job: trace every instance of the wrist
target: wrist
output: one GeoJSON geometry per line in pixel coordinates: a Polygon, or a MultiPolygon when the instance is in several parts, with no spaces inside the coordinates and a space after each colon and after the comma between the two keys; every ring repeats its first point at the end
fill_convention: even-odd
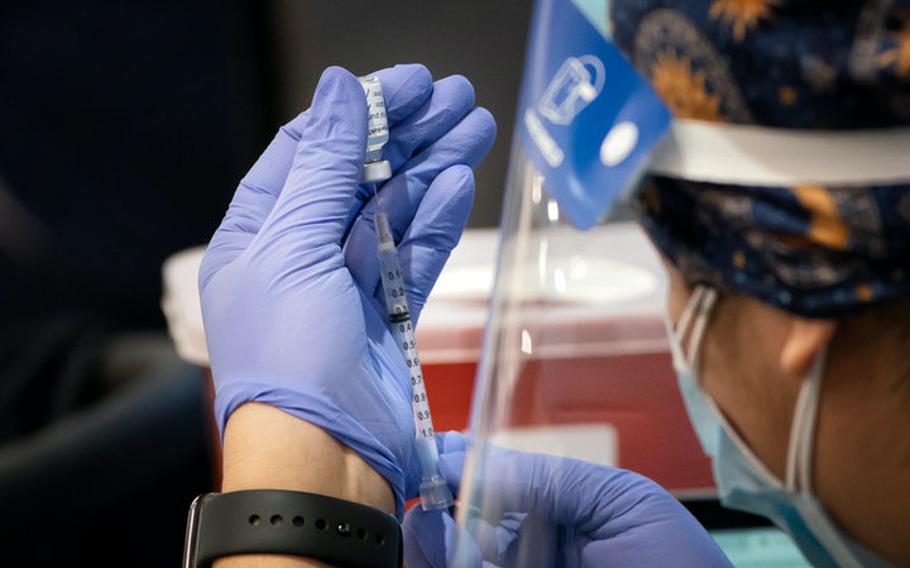
{"type": "MultiPolygon", "coordinates": [[[[224,439],[222,493],[250,489],[282,489],[320,494],[363,504],[391,514],[395,513],[395,498],[386,480],[356,453],[320,428],[268,405],[257,403],[246,403],[233,412],[226,425],[224,439]]],[[[251,555],[224,559],[215,563],[216,568],[265,567],[283,568],[326,565],[315,561],[288,557],[251,555]]]]}

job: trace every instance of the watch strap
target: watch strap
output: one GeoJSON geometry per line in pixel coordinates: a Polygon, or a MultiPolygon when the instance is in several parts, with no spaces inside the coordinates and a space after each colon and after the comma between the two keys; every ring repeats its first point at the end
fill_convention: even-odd
{"type": "Polygon", "coordinates": [[[363,568],[385,568],[402,566],[402,542],[400,526],[395,517],[368,506],[348,501],[310,493],[282,490],[246,490],[221,494],[211,493],[199,496],[190,507],[184,563],[185,568],[209,567],[216,558],[244,554],[278,554],[312,558],[335,565],[363,568]]]}

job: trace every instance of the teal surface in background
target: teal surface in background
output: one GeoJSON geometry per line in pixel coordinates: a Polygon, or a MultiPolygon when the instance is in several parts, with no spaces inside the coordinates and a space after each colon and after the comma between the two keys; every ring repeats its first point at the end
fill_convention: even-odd
{"type": "Polygon", "coordinates": [[[574,3],[586,17],[605,37],[610,38],[611,34],[608,18],[608,12],[609,0],[573,0],[574,3]]]}
{"type": "Polygon", "coordinates": [[[771,527],[731,529],[709,531],[712,536],[735,566],[741,568],[811,568],[811,564],[803,557],[794,543],[786,534],[779,530],[771,527]]]}

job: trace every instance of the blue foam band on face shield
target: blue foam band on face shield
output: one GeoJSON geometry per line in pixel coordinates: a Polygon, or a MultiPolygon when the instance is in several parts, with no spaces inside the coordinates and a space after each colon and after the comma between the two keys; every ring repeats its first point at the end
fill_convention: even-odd
{"type": "Polygon", "coordinates": [[[583,14],[571,0],[541,0],[535,5],[517,120],[516,134],[548,189],[573,225],[581,229],[588,229],[607,213],[614,202],[635,186],[651,151],[665,135],[671,122],[671,114],[656,94],[612,43],[583,14]]]}

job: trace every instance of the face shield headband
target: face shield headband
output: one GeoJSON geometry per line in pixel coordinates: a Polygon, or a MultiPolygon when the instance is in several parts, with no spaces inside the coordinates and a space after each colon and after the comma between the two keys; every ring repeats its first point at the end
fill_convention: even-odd
{"type": "MultiPolygon", "coordinates": [[[[749,97],[736,100],[696,66],[707,62],[705,42],[714,36],[706,28],[702,42],[685,41],[684,24],[698,29],[698,19],[679,11],[611,3],[609,22],[606,10],[594,10],[591,3],[572,0],[540,0],[535,7],[515,134],[544,184],[572,225],[585,231],[610,214],[617,202],[638,196],[644,206],[644,226],[659,248],[688,278],[755,297],[774,306],[808,317],[831,317],[910,294],[910,186],[894,185],[910,179],[910,128],[827,131],[715,123],[692,119],[692,109],[681,103],[659,78],[659,58],[638,44],[651,25],[663,30],[657,50],[672,51],[691,63],[690,74],[703,77],[707,94],[719,98],[718,120],[745,122],[757,119],[751,112],[734,114],[735,108],[749,108],[749,97]],[[654,176],[641,183],[645,171],[654,176]]],[[[749,48],[748,37],[731,58],[749,48]]],[[[881,126],[880,116],[869,123],[881,126]]]]}

